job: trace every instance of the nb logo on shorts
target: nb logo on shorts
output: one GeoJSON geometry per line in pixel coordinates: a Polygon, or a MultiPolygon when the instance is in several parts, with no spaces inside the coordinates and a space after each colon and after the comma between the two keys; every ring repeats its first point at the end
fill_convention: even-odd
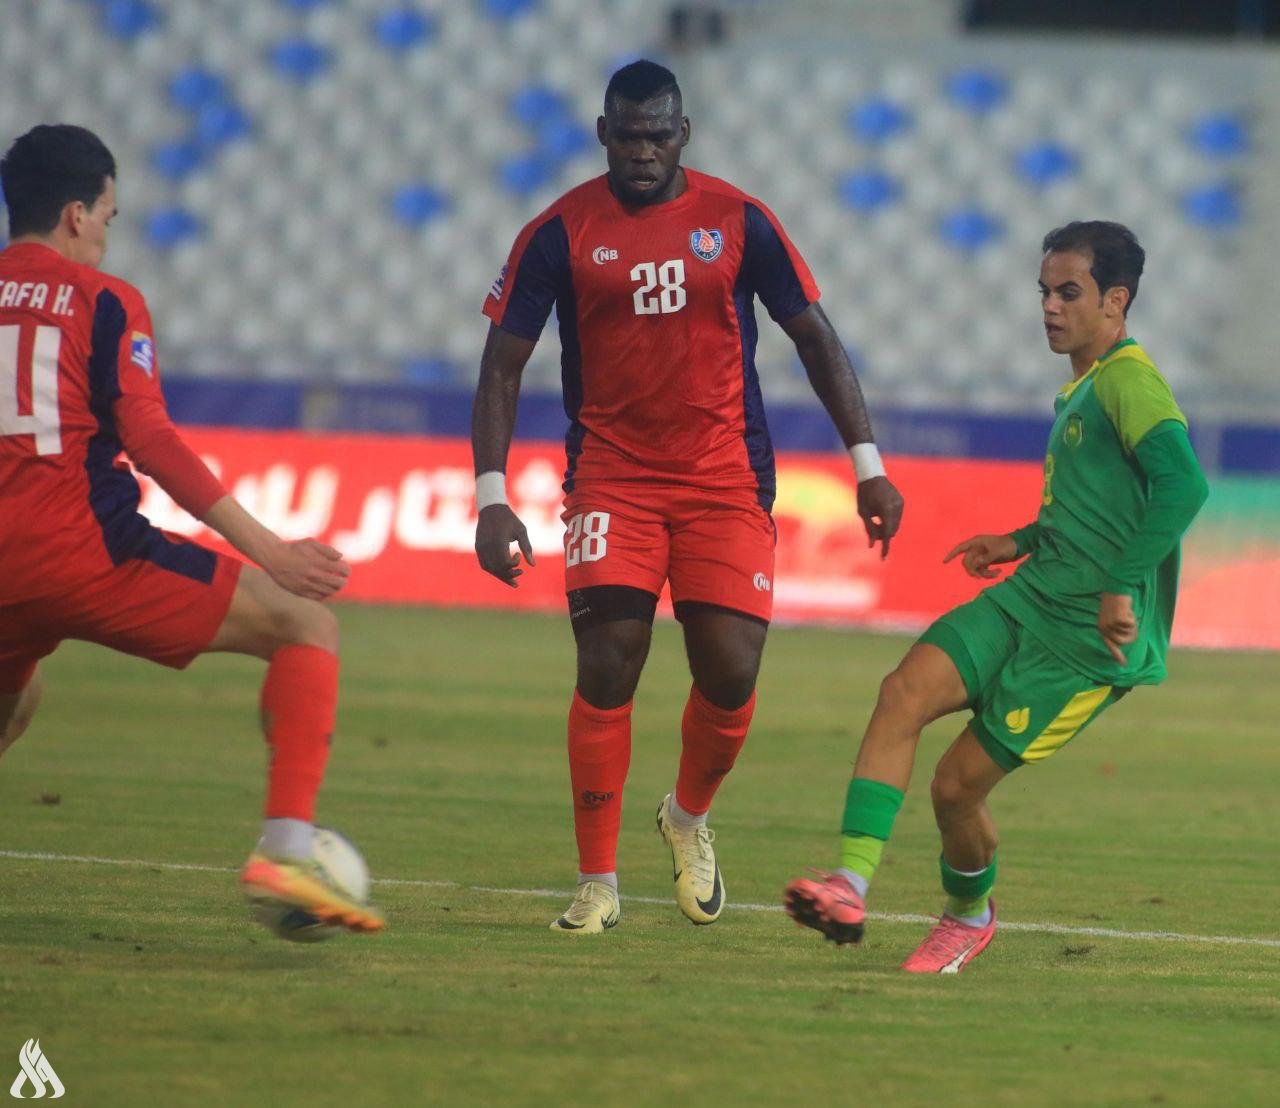
{"type": "Polygon", "coordinates": [[[756,573],[753,579],[753,583],[756,590],[766,592],[771,590],[771,581],[764,573],[756,573]]]}
{"type": "Polygon", "coordinates": [[[1011,734],[1018,735],[1026,731],[1030,721],[1030,710],[1026,707],[1011,710],[1005,717],[1005,722],[1011,734]]]}
{"type": "Polygon", "coordinates": [[[46,1056],[41,1051],[39,1041],[29,1039],[21,1049],[19,1055],[21,1070],[9,1089],[11,1096],[18,1099],[43,1099],[51,1089],[50,1100],[64,1096],[65,1088],[54,1071],[46,1056]],[[33,1087],[29,1097],[23,1091],[24,1086],[29,1083],[33,1087]]]}
{"type": "Polygon", "coordinates": [[[596,264],[602,265],[609,261],[613,261],[618,260],[618,250],[601,246],[594,249],[592,256],[596,264]]]}

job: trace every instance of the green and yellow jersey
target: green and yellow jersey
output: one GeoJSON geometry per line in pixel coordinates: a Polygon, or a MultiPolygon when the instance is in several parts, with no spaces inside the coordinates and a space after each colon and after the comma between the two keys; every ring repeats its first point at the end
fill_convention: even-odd
{"type": "Polygon", "coordinates": [[[1031,554],[1010,578],[986,591],[988,596],[1061,660],[1102,685],[1122,687],[1162,682],[1176,599],[1181,536],[1207,495],[1207,487],[1186,433],[1187,422],[1168,385],[1148,356],[1133,339],[1125,339],[1100,358],[1085,375],[1065,386],[1055,400],[1055,418],[1047,448],[1041,506],[1035,523],[1015,533],[1020,553],[1031,554]],[[1096,626],[1102,592],[1130,594],[1139,628],[1137,640],[1126,648],[1127,665],[1121,666],[1109,653],[1096,626]]]}

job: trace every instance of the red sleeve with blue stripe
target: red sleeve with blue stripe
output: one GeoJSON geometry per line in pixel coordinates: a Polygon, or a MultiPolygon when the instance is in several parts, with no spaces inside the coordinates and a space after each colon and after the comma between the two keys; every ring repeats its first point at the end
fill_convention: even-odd
{"type": "Polygon", "coordinates": [[[771,211],[756,202],[749,200],[745,204],[745,245],[742,265],[747,284],[757,296],[775,322],[784,323],[820,299],[820,291],[807,265],[771,211]]]}
{"type": "Polygon", "coordinates": [[[228,493],[202,460],[182,441],[170,418],[161,391],[150,315],[142,296],[132,288],[117,289],[126,312],[126,320],[116,356],[116,380],[118,391],[113,404],[116,426],[125,451],[137,469],[153,478],[179,505],[197,519],[202,519],[213,505],[228,493]]]}
{"type": "Polygon", "coordinates": [[[519,337],[534,341],[540,337],[552,307],[571,287],[568,238],[562,217],[558,214],[528,225],[517,238],[508,261],[491,289],[483,309],[485,315],[502,329],[519,337]]]}

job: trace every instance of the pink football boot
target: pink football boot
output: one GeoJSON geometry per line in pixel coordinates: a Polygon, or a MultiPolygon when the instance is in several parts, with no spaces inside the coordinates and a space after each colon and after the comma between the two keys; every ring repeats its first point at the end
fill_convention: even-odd
{"type": "Polygon", "coordinates": [[[912,973],[957,973],[976,957],[990,944],[996,929],[995,903],[991,901],[991,921],[984,927],[968,926],[944,914],[921,944],[903,964],[902,969],[912,973]]]}
{"type": "Polygon", "coordinates": [[[800,877],[787,885],[784,896],[784,906],[787,913],[799,924],[816,930],[838,945],[855,944],[862,939],[865,917],[865,906],[862,897],[843,876],[818,873],[818,880],[800,877]]]}

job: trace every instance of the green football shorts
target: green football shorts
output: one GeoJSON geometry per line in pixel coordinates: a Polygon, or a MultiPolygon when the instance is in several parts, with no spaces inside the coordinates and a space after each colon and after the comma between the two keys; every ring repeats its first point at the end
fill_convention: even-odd
{"type": "Polygon", "coordinates": [[[1106,708],[1128,692],[1127,688],[1100,686],[1059,659],[984,593],[938,618],[918,640],[941,648],[954,662],[966,686],[974,716],[969,725],[985,751],[1005,771],[1047,758],[1078,734],[1106,708]]]}

